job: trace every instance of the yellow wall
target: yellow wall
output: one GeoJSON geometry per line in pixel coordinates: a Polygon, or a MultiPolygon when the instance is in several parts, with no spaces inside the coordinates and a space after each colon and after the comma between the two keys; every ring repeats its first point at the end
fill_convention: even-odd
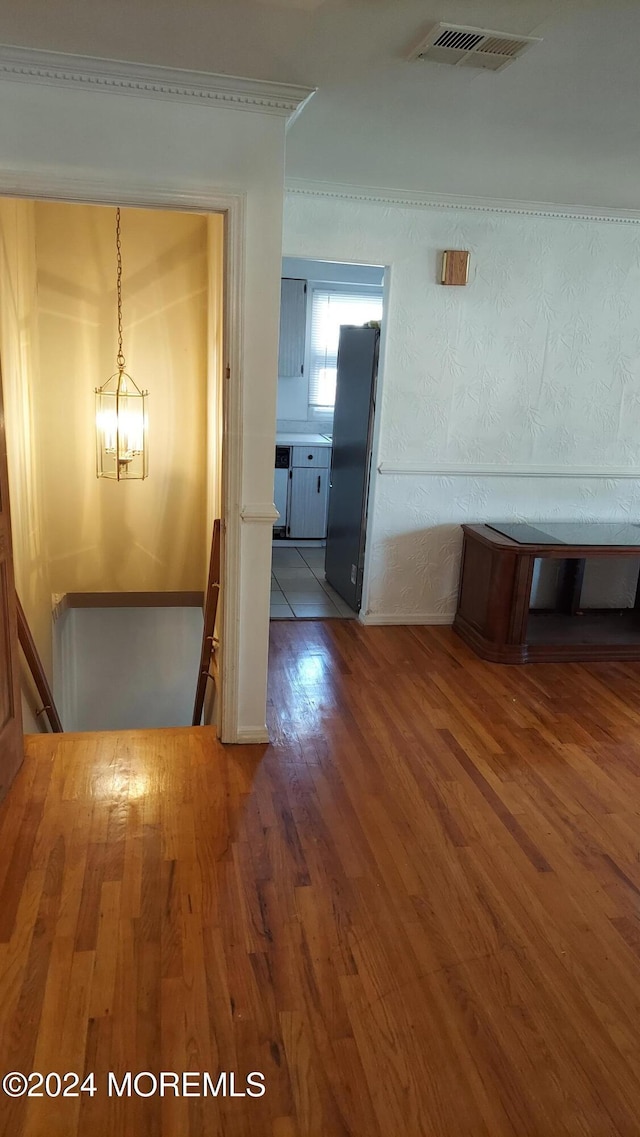
{"type": "Polygon", "coordinates": [[[205,548],[207,396],[207,218],[193,215],[147,210],[122,209],[124,346],[127,368],[139,387],[149,389],[150,475],[145,482],[116,483],[95,478],[94,390],[115,371],[116,327],[114,208],[36,203],[35,214],[40,370],[38,389],[42,459],[46,472],[43,505],[53,592],[201,589],[205,548]]]}
{"type": "MultiPolygon", "coordinates": [[[[16,589],[21,600],[47,675],[51,676],[52,644],[51,613],[51,588],[43,511],[43,452],[39,437],[36,398],[39,377],[34,212],[34,203],[0,198],[0,359],[4,396],[16,589]]],[[[28,733],[45,727],[43,720],[37,721],[34,712],[40,705],[25,664],[21,659],[24,727],[28,733]]]]}
{"type": "MultiPolygon", "coordinates": [[[[221,322],[223,218],[141,210],[122,210],[124,346],[128,369],[140,386],[150,389],[150,477],[145,483],[112,483],[95,477],[94,390],[114,371],[116,344],[114,209],[29,202],[0,198],[0,362],[4,392],[16,585],[48,677],[52,680],[52,596],[69,591],[202,590],[206,579],[211,517],[219,508],[222,356],[221,322]]],[[[33,714],[39,703],[23,661],[23,708],[26,732],[45,728],[33,714]]]]}

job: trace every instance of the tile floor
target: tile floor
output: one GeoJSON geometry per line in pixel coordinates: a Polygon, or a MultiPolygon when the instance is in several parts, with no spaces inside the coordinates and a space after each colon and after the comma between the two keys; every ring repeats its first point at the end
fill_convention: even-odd
{"type": "Polygon", "coordinates": [[[356,614],[329,585],[324,578],[325,548],[288,547],[274,547],[273,552],[270,614],[272,619],[315,618],[355,618],[356,614]]]}

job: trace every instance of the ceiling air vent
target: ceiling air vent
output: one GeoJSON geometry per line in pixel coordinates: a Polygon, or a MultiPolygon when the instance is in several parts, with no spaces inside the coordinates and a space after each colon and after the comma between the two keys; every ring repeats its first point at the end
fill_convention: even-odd
{"type": "Polygon", "coordinates": [[[514,35],[485,29],[439,23],[431,31],[412,51],[409,56],[410,61],[421,59],[458,66],[500,70],[520,56],[534,44],[542,42],[540,38],[514,35]]]}

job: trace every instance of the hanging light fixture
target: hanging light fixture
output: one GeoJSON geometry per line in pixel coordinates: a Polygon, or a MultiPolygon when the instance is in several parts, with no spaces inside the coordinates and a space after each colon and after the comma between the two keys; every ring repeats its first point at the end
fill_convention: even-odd
{"type": "Polygon", "coordinates": [[[125,369],[125,358],[123,352],[122,311],[122,268],[120,207],[116,211],[117,295],[118,349],[116,359],[117,371],[96,392],[97,477],[115,480],[143,480],[148,474],[147,407],[148,392],[140,390],[125,369]]]}

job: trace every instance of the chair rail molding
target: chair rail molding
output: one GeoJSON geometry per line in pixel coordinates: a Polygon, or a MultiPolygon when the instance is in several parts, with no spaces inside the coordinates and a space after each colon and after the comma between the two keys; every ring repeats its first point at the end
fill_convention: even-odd
{"type": "Polygon", "coordinates": [[[0,79],[44,84],[159,99],[163,98],[229,107],[284,117],[292,122],[315,93],[315,89],[260,80],[85,56],[0,44],[0,79]]]}
{"type": "Polygon", "coordinates": [[[453,477],[550,478],[590,479],[609,480],[640,479],[640,468],[630,467],[572,466],[560,466],[525,464],[486,464],[464,465],[447,463],[399,462],[382,461],[377,468],[379,475],[400,476],[404,475],[448,478],[453,477]]]}

